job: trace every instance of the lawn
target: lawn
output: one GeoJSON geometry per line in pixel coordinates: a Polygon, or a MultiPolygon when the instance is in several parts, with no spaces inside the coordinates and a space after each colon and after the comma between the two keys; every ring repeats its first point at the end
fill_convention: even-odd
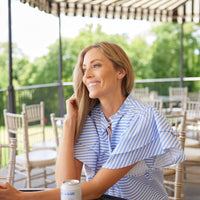
{"type": "MultiPolygon", "coordinates": [[[[30,135],[29,140],[29,146],[32,146],[34,143],[42,141],[42,134],[39,127],[34,127],[36,128],[31,128],[29,132],[30,135]],[[36,133],[37,131],[37,135],[36,133]]],[[[4,126],[0,126],[0,144],[7,144],[8,142],[8,134],[7,134],[4,126]]],[[[8,149],[4,149],[3,147],[2,152],[0,152],[1,158],[1,167],[6,165],[8,161],[9,155],[8,149]]],[[[45,140],[55,140],[55,137],[53,133],[52,126],[45,126],[45,140]]],[[[20,147],[23,148],[23,144],[19,142],[18,142],[17,147],[20,148],[20,147]]],[[[22,141],[22,139],[18,138],[16,139],[19,141],[22,141]]],[[[19,154],[19,151],[18,152],[19,154]]]]}

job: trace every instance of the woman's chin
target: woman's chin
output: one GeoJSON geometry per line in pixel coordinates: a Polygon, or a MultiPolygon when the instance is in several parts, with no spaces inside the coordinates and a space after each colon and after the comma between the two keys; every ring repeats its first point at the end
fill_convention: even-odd
{"type": "Polygon", "coordinates": [[[95,93],[96,94],[92,93],[89,93],[89,97],[92,99],[97,99],[99,96],[95,93]]]}

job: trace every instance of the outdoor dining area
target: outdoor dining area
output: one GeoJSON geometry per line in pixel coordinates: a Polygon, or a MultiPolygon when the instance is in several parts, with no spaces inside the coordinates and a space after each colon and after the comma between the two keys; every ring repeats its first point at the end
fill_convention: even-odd
{"type": "MultiPolygon", "coordinates": [[[[5,125],[5,132],[1,132],[1,137],[7,137],[5,144],[0,144],[1,165],[0,174],[0,181],[7,181],[19,189],[27,190],[34,189],[38,190],[44,188],[56,188],[55,177],[55,167],[58,150],[63,127],[64,117],[58,117],[52,112],[50,116],[45,116],[45,102],[42,101],[37,104],[30,105],[22,104],[22,113],[11,113],[5,108],[3,112],[5,125]],[[47,117],[50,119],[51,125],[47,127],[45,121],[47,117]]],[[[134,98],[138,99],[147,105],[150,105],[165,115],[178,137],[181,145],[184,150],[187,159],[183,162],[179,164],[164,168],[164,183],[170,199],[176,199],[175,197],[179,196],[183,199],[198,199],[200,195],[198,192],[194,197],[200,184],[199,178],[200,174],[200,140],[199,136],[200,130],[200,92],[197,94],[196,99],[189,100],[187,87],[169,87],[169,96],[159,96],[156,91],[149,91],[148,87],[142,88],[134,88],[131,94],[134,98]],[[192,194],[192,191],[197,190],[192,194]]],[[[82,174],[81,181],[85,181],[85,175],[83,170],[82,174]]]]}
{"type": "MultiPolygon", "coordinates": [[[[0,182],[6,181],[19,190],[29,192],[47,190],[57,187],[55,177],[55,170],[59,149],[61,143],[65,118],[65,108],[64,100],[68,99],[73,93],[73,83],[62,80],[63,60],[61,40],[61,15],[72,16],[92,17],[114,19],[127,19],[168,22],[180,24],[180,78],[180,84],[174,83],[165,84],[165,80],[160,84],[153,79],[145,85],[138,82],[130,93],[134,99],[138,100],[147,106],[152,106],[159,113],[166,118],[177,137],[186,157],[186,161],[163,168],[163,183],[169,199],[180,200],[180,199],[191,200],[195,200],[200,199],[200,95],[200,91],[195,92],[193,97],[189,91],[192,86],[188,87],[184,82],[183,63],[183,24],[186,22],[195,22],[199,23],[199,0],[167,1],[156,1],[146,0],[142,1],[88,0],[80,1],[68,0],[45,0],[41,1],[35,0],[19,0],[23,4],[28,4],[31,8],[36,8],[40,11],[57,16],[59,20],[59,40],[58,71],[58,78],[57,82],[49,83],[42,85],[31,85],[16,89],[12,86],[12,60],[11,37],[9,39],[9,83],[8,90],[0,90],[2,93],[2,104],[3,108],[0,107],[0,182]]],[[[86,181],[86,175],[83,166],[80,183],[86,181]]],[[[103,195],[101,199],[119,199],[121,198],[103,195]]],[[[192,81],[200,81],[199,77],[192,77],[192,81]]],[[[11,9],[9,4],[8,11],[11,19],[11,9]]],[[[11,35],[11,21],[9,20],[9,30],[11,35]]]]}

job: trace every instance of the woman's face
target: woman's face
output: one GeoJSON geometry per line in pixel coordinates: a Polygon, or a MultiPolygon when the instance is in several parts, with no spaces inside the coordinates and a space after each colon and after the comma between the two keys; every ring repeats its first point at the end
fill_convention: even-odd
{"type": "Polygon", "coordinates": [[[86,53],[84,57],[82,69],[84,74],[83,77],[83,82],[87,88],[89,92],[89,97],[92,98],[97,98],[100,100],[104,98],[110,98],[115,97],[120,94],[121,96],[121,82],[125,74],[125,72],[123,69],[117,70],[114,67],[112,62],[97,48],[93,48],[86,53]]]}

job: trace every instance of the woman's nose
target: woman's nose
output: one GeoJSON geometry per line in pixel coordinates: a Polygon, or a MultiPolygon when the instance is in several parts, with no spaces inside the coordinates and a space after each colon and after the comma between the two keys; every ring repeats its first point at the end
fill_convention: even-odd
{"type": "Polygon", "coordinates": [[[88,78],[92,76],[92,72],[91,68],[88,68],[85,72],[85,74],[84,74],[86,78],[88,78]]]}

